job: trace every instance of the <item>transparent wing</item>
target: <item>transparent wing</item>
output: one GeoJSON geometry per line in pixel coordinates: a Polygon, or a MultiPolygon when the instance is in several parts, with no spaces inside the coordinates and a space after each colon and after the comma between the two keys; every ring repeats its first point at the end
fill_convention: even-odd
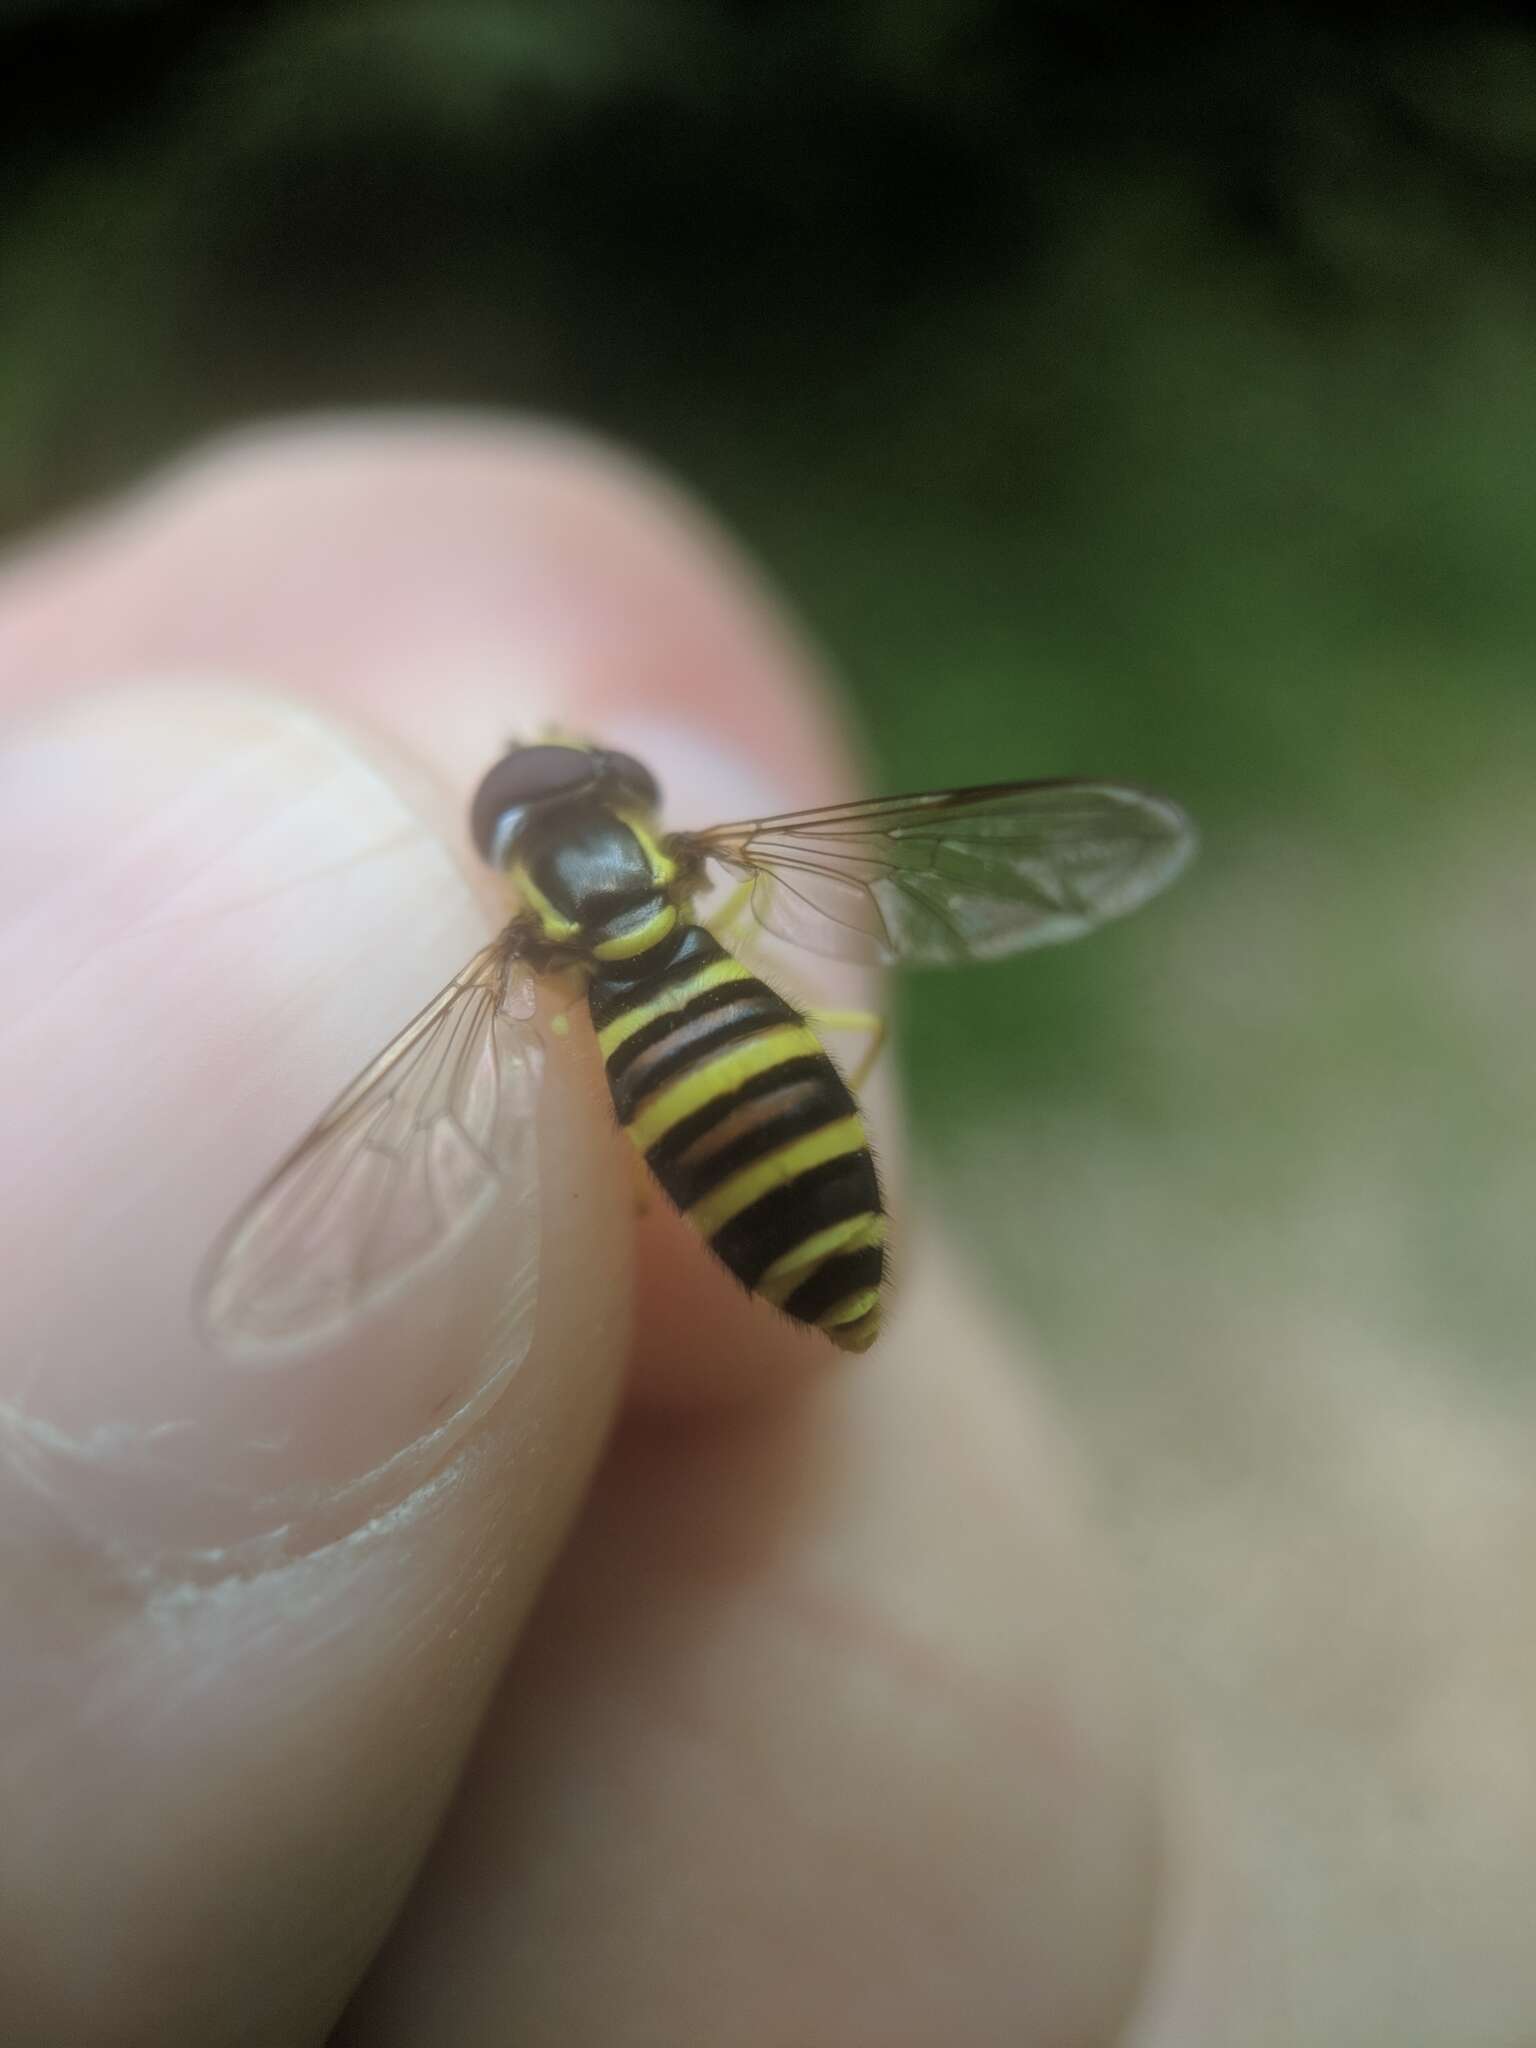
{"type": "Polygon", "coordinates": [[[1135,909],[1175,878],[1193,852],[1196,834],[1188,817],[1171,800],[1123,785],[1082,781],[1036,781],[874,800],[715,827],[673,842],[754,880],[751,909],[767,931],[813,952],[859,962],[938,966],[983,960],[1073,938],[1135,909]]]}
{"type": "Polygon", "coordinates": [[[356,1079],[236,1216],[211,1253],[197,1296],[202,1323],[219,1348],[239,1353],[283,1351],[334,1337],[451,1249],[505,1185],[529,1196],[537,1173],[533,1116],[542,1064],[540,1043],[530,1025],[534,985],[501,939],[479,953],[356,1079]]]}

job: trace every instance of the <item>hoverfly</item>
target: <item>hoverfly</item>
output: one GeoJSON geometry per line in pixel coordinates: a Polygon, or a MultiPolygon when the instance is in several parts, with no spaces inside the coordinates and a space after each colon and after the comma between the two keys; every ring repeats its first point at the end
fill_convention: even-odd
{"type": "Polygon", "coordinates": [[[639,760],[580,742],[513,746],[484,776],[470,809],[476,851],[507,880],[518,908],[508,923],[347,1089],[238,1215],[216,1247],[201,1290],[202,1321],[217,1343],[233,1349],[304,1344],[352,1325],[454,1244],[504,1184],[527,1172],[541,1048],[531,1027],[536,977],[567,975],[585,997],[618,1119],[662,1189],[744,1287],[846,1350],[865,1350],[878,1332],[885,1259],[885,1211],[856,1098],[802,1011],[750,971],[692,909],[702,891],[720,876],[736,880],[736,909],[782,940],[847,962],[951,967],[1074,938],[1138,907],[1176,877],[1194,848],[1193,826],[1173,801],[1110,781],[1022,782],[862,801],[660,836],[658,784],[639,760]]]}

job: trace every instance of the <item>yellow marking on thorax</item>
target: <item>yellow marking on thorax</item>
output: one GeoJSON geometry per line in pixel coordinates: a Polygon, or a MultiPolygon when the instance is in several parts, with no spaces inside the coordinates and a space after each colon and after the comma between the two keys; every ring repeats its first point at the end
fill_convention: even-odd
{"type": "Polygon", "coordinates": [[[886,1222],[884,1215],[867,1212],[862,1215],[831,1225],[807,1238],[768,1267],[756,1284],[755,1291],[774,1304],[780,1306],[803,1280],[809,1278],[830,1257],[876,1246],[884,1242],[886,1222]]]}
{"type": "Polygon", "coordinates": [[[735,1042],[701,1065],[653,1092],[627,1127],[633,1142],[644,1152],[677,1124],[724,1093],[731,1093],[748,1080],[794,1058],[826,1055],[812,1032],[801,1024],[786,1024],[735,1042]]]}
{"type": "Polygon", "coordinates": [[[597,1035],[600,1048],[605,1059],[632,1036],[659,1018],[682,1010],[697,997],[721,986],[752,979],[747,970],[730,958],[709,964],[687,981],[669,986],[657,997],[636,1005],[600,1029],[597,1035]]]}
{"type": "Polygon", "coordinates": [[[864,1149],[864,1133],[860,1117],[851,1114],[790,1142],[736,1172],[687,1210],[688,1218],[704,1236],[709,1237],[758,1200],[799,1178],[802,1174],[833,1159],[858,1152],[864,1149]]]}
{"type": "Polygon", "coordinates": [[[509,870],[509,880],[538,918],[544,938],[555,945],[569,943],[579,937],[580,927],[576,922],[557,911],[532,878],[525,864],[516,861],[509,870]]]}
{"type": "Polygon", "coordinates": [[[659,888],[666,888],[676,881],[678,874],[677,863],[663,851],[649,827],[644,821],[645,814],[624,810],[615,810],[613,814],[626,825],[640,845],[650,867],[654,881],[659,888]]]}
{"type": "Polygon", "coordinates": [[[676,905],[665,900],[654,915],[634,931],[602,941],[592,947],[593,957],[605,961],[618,961],[633,958],[657,945],[675,929],[678,916],[676,905]]]}

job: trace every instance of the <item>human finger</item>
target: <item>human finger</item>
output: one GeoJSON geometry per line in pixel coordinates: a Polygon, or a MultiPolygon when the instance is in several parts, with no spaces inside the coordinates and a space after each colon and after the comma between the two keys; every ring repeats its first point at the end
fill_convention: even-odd
{"type": "MultiPolygon", "coordinates": [[[[303,1120],[485,933],[484,912],[443,840],[465,766],[482,767],[517,722],[634,708],[684,721],[726,679],[783,674],[785,652],[702,543],[642,485],[563,443],[460,430],[284,437],[219,456],[15,564],[0,586],[0,688],[9,706],[1,931],[18,997],[5,1023],[6,1227],[14,1258],[0,1507],[8,1553],[0,1760],[9,1799],[4,1914],[12,2007],[37,2041],[119,2039],[124,2012],[149,2039],[303,2038],[321,2028],[389,1919],[446,1798],[482,1706],[573,1513],[615,1400],[629,1332],[629,1191],[590,1065],[552,1057],[544,1104],[544,1242],[536,1322],[499,1267],[495,1232],[388,1339],[342,1345],[319,1371],[242,1374],[208,1367],[184,1311],[192,1272],[213,1225],[303,1120]]],[[[785,718],[821,715],[785,685],[785,718]]]]}
{"type": "Polygon", "coordinates": [[[1034,2048],[1119,2041],[1136,2006],[1158,1926],[1164,1853],[1160,1779],[1134,1640],[1067,1444],[965,1281],[932,1244],[917,1244],[904,1312],[872,1353],[774,1407],[623,1434],[498,1698],[441,1840],[339,2035],[351,2048],[514,2039],[530,2048],[705,2048],[774,2048],[787,2041],[1034,2048]]]}

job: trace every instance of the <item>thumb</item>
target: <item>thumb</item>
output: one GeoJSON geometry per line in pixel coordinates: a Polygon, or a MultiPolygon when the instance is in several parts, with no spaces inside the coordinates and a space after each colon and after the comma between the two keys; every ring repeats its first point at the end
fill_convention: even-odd
{"type": "Polygon", "coordinates": [[[12,569],[0,592],[0,946],[13,996],[0,1031],[0,1207],[11,1279],[0,1385],[0,1786],[8,1821],[0,1896],[1,2014],[30,2041],[304,2039],[321,2034],[382,1935],[436,1825],[487,1697],[574,1514],[617,1397],[629,1330],[629,1193],[599,1078],[572,1046],[551,1057],[541,1106],[538,1286],[514,1214],[479,1234],[450,1277],[310,1363],[258,1371],[209,1359],[186,1313],[192,1274],[213,1230],[290,1139],[487,936],[486,914],[446,846],[462,829],[442,791],[466,786],[518,726],[617,713],[642,690],[648,713],[685,720],[702,689],[784,677],[789,666],[708,556],[629,481],[539,435],[330,433],[232,452],[12,569]]]}

